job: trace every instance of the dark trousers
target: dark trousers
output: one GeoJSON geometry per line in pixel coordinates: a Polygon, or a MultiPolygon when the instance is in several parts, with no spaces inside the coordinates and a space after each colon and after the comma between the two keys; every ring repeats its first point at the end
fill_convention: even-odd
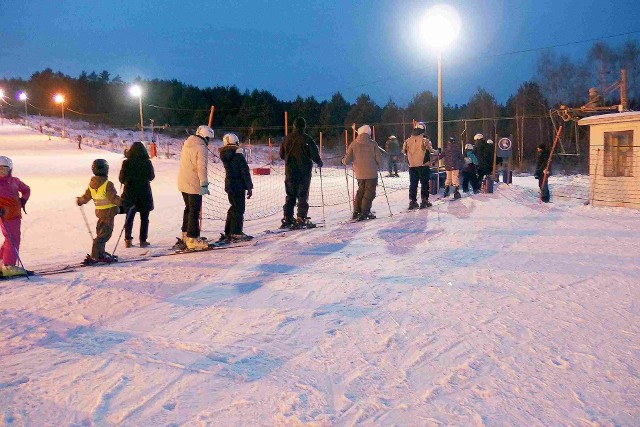
{"type": "Polygon", "coordinates": [[[409,167],[409,176],[410,180],[409,189],[409,197],[411,201],[417,201],[417,193],[418,183],[420,183],[420,194],[422,200],[428,199],[429,193],[429,179],[430,171],[429,167],[425,166],[420,166],[416,167],[409,167]]]}
{"type": "Polygon", "coordinates": [[[480,189],[476,166],[472,168],[463,170],[462,175],[462,187],[464,192],[469,191],[469,183],[471,183],[472,190],[477,191],[480,189]]]}
{"type": "Polygon", "coordinates": [[[389,175],[398,174],[397,156],[391,155],[389,159],[388,167],[389,175]]]}
{"type": "Polygon", "coordinates": [[[149,218],[150,211],[139,211],[133,208],[128,211],[126,218],[125,225],[125,240],[132,240],[132,231],[134,222],[135,214],[139,212],[141,224],[140,224],[139,241],[147,241],[148,236],[149,218]]]}
{"type": "Polygon", "coordinates": [[[478,166],[477,170],[478,178],[478,182],[481,184],[485,177],[492,174],[492,167],[484,167],[478,166]]]}
{"type": "Polygon", "coordinates": [[[240,192],[234,192],[228,193],[228,198],[230,205],[227,214],[225,226],[225,235],[239,234],[243,234],[243,221],[245,209],[245,190],[240,192]]]}
{"type": "Polygon", "coordinates": [[[311,175],[298,177],[287,177],[285,180],[286,199],[283,208],[285,218],[293,218],[294,209],[297,199],[297,217],[305,219],[308,213],[309,208],[308,199],[311,180],[311,175]]]}
{"type": "Polygon", "coordinates": [[[106,254],[105,246],[108,241],[111,237],[113,232],[115,215],[111,216],[112,215],[101,218],[99,216],[96,226],[96,236],[93,242],[91,257],[95,259],[104,258],[106,254]]]}
{"type": "Polygon", "coordinates": [[[542,177],[541,176],[538,180],[539,184],[541,201],[545,202],[549,202],[550,200],[550,193],[548,183],[548,176],[546,180],[542,177]],[[544,181],[544,186],[543,183],[543,179],[544,181]]]}
{"type": "Polygon", "coordinates": [[[377,177],[372,179],[358,179],[358,189],[355,196],[354,207],[354,211],[363,216],[369,215],[373,201],[376,195],[376,190],[378,178],[377,177]]]}
{"type": "Polygon", "coordinates": [[[183,193],[182,193],[185,206],[183,216],[182,231],[187,233],[187,237],[195,238],[200,236],[200,225],[199,223],[202,204],[202,196],[194,194],[183,193]]]}

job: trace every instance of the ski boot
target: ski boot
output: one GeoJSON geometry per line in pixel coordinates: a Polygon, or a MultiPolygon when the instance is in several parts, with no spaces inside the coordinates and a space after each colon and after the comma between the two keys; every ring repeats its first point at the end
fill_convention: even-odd
{"type": "Polygon", "coordinates": [[[232,239],[231,240],[231,236],[225,233],[220,233],[220,237],[217,242],[217,243],[221,244],[230,243],[232,239]]]}
{"type": "Polygon", "coordinates": [[[125,248],[131,248],[133,246],[132,239],[125,239],[125,248]]]}
{"type": "Polygon", "coordinates": [[[230,236],[231,242],[239,242],[248,241],[253,239],[253,236],[248,235],[244,233],[241,233],[237,234],[231,234],[230,236]]]}
{"type": "Polygon", "coordinates": [[[291,217],[285,217],[281,220],[281,224],[280,229],[285,229],[289,228],[290,229],[295,224],[295,220],[291,217]]]}
{"type": "Polygon", "coordinates": [[[454,187],[454,199],[460,199],[461,197],[461,195],[459,191],[459,187],[455,186],[457,187],[454,187]]]}
{"type": "Polygon", "coordinates": [[[427,208],[432,206],[432,204],[433,203],[429,202],[428,198],[423,198],[421,201],[419,208],[422,209],[427,208]]]}
{"type": "Polygon", "coordinates": [[[371,213],[365,214],[363,214],[359,216],[358,221],[363,221],[367,220],[374,219],[376,218],[375,214],[371,213]]]}
{"type": "Polygon", "coordinates": [[[150,246],[150,243],[147,241],[140,241],[139,244],[140,247],[143,248],[150,246]]]}
{"type": "Polygon", "coordinates": [[[445,198],[449,196],[450,190],[450,186],[448,185],[444,187],[443,197],[445,197],[445,198]]]}
{"type": "Polygon", "coordinates": [[[21,276],[27,276],[28,273],[25,269],[18,266],[12,265],[3,265],[1,270],[2,272],[2,276],[6,277],[21,276]]]}
{"type": "Polygon", "coordinates": [[[187,237],[186,241],[186,245],[187,249],[195,251],[204,250],[209,248],[209,246],[206,239],[199,237],[194,238],[192,237],[187,237]]]}
{"type": "Polygon", "coordinates": [[[316,228],[316,224],[312,222],[311,222],[309,217],[297,217],[296,220],[296,228],[301,229],[305,229],[316,228]]]}
{"type": "Polygon", "coordinates": [[[360,216],[360,212],[356,211],[355,210],[352,214],[352,215],[351,219],[353,220],[357,220],[360,216]]]}
{"type": "Polygon", "coordinates": [[[413,210],[418,208],[419,206],[416,200],[410,200],[409,207],[408,205],[408,210],[413,210]]]}

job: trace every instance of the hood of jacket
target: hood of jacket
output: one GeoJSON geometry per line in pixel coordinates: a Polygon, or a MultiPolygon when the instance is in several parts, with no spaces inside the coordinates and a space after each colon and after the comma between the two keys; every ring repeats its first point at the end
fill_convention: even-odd
{"type": "Polygon", "coordinates": [[[126,149],[125,157],[129,159],[135,159],[139,158],[144,159],[149,159],[149,156],[145,147],[143,143],[139,141],[133,143],[131,147],[127,151],[126,149]]]}
{"type": "Polygon", "coordinates": [[[233,157],[239,148],[239,146],[233,145],[229,145],[227,146],[223,146],[219,148],[218,149],[219,154],[222,161],[227,161],[225,162],[231,161],[233,157]]]}

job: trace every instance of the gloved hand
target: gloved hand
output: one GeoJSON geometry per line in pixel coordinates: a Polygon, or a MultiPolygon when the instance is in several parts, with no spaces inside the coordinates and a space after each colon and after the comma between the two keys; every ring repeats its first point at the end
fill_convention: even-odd
{"type": "Polygon", "coordinates": [[[535,179],[539,179],[539,177],[537,174],[535,175],[534,176],[535,179]]]}
{"type": "Polygon", "coordinates": [[[25,207],[27,200],[24,198],[20,198],[21,205],[22,209],[25,213],[26,215],[26,211],[25,207]]]}
{"type": "Polygon", "coordinates": [[[81,199],[80,197],[76,197],[76,204],[79,206],[81,206],[83,203],[82,204],[81,199]]]}
{"type": "Polygon", "coordinates": [[[323,167],[323,161],[320,159],[317,164],[318,167],[321,168],[323,167]]]}
{"type": "Polygon", "coordinates": [[[4,217],[4,208],[0,208],[0,217],[4,217]]]}
{"type": "Polygon", "coordinates": [[[202,185],[201,185],[199,193],[201,195],[209,195],[210,193],[208,187],[208,185],[210,184],[206,183],[202,185]]]}
{"type": "Polygon", "coordinates": [[[251,198],[253,193],[252,190],[253,189],[249,189],[247,192],[247,199],[250,199],[251,198]]]}

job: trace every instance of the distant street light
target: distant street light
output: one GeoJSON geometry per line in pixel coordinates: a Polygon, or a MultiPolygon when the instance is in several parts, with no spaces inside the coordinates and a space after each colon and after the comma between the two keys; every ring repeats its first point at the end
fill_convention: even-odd
{"type": "Polygon", "coordinates": [[[3,125],[4,116],[3,115],[3,110],[4,96],[4,92],[1,88],[0,91],[0,125],[3,125]]]}
{"type": "Polygon", "coordinates": [[[66,137],[65,136],[65,124],[64,109],[65,111],[64,105],[65,99],[63,95],[61,94],[56,94],[54,98],[54,100],[57,104],[61,104],[62,122],[62,138],[66,137]]]}
{"type": "Polygon", "coordinates": [[[141,87],[137,85],[134,85],[130,87],[129,91],[132,96],[137,97],[138,97],[139,101],[140,124],[141,136],[141,141],[144,141],[144,121],[143,117],[142,96],[142,91],[141,87]]]}
{"type": "Polygon", "coordinates": [[[442,78],[442,51],[455,40],[460,29],[460,19],[455,9],[448,5],[441,4],[432,7],[427,13],[424,24],[423,38],[437,50],[438,59],[438,148],[443,148],[443,101],[442,78]]]}
{"type": "Polygon", "coordinates": [[[19,99],[22,101],[24,101],[25,109],[25,126],[27,123],[27,115],[28,117],[27,104],[28,98],[26,93],[25,92],[21,92],[19,95],[19,99]]]}

